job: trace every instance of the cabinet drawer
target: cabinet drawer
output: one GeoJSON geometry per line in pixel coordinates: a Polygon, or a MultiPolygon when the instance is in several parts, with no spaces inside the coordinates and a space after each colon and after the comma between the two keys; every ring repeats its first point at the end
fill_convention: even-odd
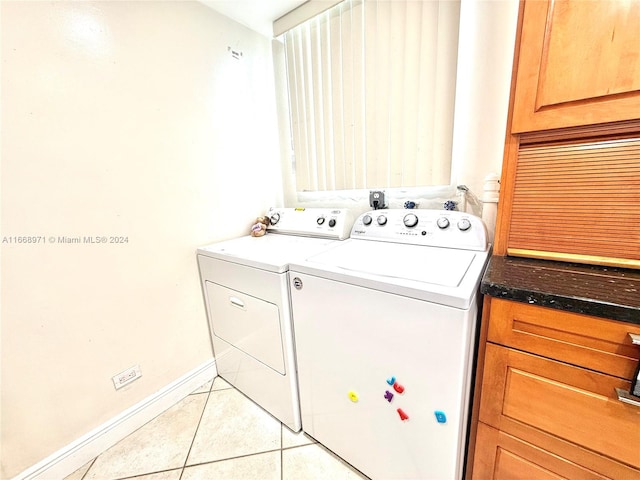
{"type": "Polygon", "coordinates": [[[492,299],[488,337],[488,341],[558,360],[625,379],[630,380],[636,370],[640,356],[640,349],[632,343],[629,333],[640,334],[640,325],[616,321],[499,299],[492,299]]]}
{"type": "Polygon", "coordinates": [[[590,480],[613,479],[625,480],[638,478],[640,473],[636,470],[607,458],[581,449],[570,444],[554,445],[563,455],[552,453],[540,447],[495,429],[479,422],[477,433],[477,445],[473,468],[473,478],[477,480],[493,479],[498,480],[544,480],[575,479],[590,480]],[[574,457],[570,461],[567,457],[574,457]]]}
{"type": "Polygon", "coordinates": [[[630,389],[629,381],[492,344],[487,344],[480,411],[480,421],[524,440],[539,444],[534,438],[540,432],[602,454],[636,468],[640,468],[640,408],[620,402],[615,393],[615,388],[630,389]]]}

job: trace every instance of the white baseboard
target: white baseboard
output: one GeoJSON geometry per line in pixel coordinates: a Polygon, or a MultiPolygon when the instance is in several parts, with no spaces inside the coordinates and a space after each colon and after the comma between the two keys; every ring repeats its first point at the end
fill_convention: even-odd
{"type": "Polygon", "coordinates": [[[63,479],[106,450],[184,398],[217,374],[214,360],[209,360],[165,387],[108,421],[59,450],[16,476],[12,480],[40,480],[63,479]]]}

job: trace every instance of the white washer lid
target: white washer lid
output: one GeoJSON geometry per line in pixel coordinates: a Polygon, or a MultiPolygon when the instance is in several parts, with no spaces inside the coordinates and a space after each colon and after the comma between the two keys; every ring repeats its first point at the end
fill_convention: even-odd
{"type": "Polygon", "coordinates": [[[450,287],[455,287],[459,286],[475,257],[475,253],[470,251],[413,245],[402,245],[391,243],[360,241],[350,241],[342,244],[332,249],[307,258],[307,261],[324,265],[332,265],[356,273],[363,273],[450,287]]]}
{"type": "Polygon", "coordinates": [[[293,275],[299,272],[353,285],[369,288],[462,309],[469,309],[473,304],[488,257],[489,250],[481,251],[401,244],[397,243],[372,241],[351,238],[340,242],[335,246],[317,254],[308,256],[304,261],[291,263],[289,268],[293,275]]]}
{"type": "Polygon", "coordinates": [[[335,240],[276,234],[267,234],[261,237],[246,236],[209,245],[198,249],[199,254],[226,261],[274,272],[281,273],[288,271],[288,264],[295,260],[299,260],[325,249],[339,240],[335,240]]]}

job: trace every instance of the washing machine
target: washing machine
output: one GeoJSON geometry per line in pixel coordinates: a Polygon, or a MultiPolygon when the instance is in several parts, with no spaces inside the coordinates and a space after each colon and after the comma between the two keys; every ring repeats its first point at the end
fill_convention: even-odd
{"type": "Polygon", "coordinates": [[[348,237],[353,221],[347,209],[318,209],[271,208],[267,213],[272,221],[263,237],[246,236],[205,246],[197,250],[197,259],[217,370],[219,375],[293,431],[299,431],[301,427],[297,378],[289,292],[288,266],[291,261],[317,253],[348,237]]]}
{"type": "Polygon", "coordinates": [[[480,281],[489,255],[485,226],[478,217],[453,211],[421,210],[377,210],[361,215],[355,222],[349,240],[290,265],[291,296],[293,309],[303,430],[372,479],[458,480],[462,478],[467,437],[480,281]]]}

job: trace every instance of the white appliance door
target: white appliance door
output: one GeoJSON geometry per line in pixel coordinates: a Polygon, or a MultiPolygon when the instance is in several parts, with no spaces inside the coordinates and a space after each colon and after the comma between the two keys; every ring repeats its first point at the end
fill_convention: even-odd
{"type": "Polygon", "coordinates": [[[461,479],[469,404],[469,373],[471,366],[476,309],[462,310],[291,271],[290,275],[303,430],[373,479],[388,480],[411,479],[448,480],[461,479]]]}
{"type": "Polygon", "coordinates": [[[213,335],[232,345],[281,374],[285,375],[285,368],[279,309],[274,304],[239,291],[228,288],[206,280],[207,297],[209,304],[209,309],[215,319],[211,326],[213,335]]]}

